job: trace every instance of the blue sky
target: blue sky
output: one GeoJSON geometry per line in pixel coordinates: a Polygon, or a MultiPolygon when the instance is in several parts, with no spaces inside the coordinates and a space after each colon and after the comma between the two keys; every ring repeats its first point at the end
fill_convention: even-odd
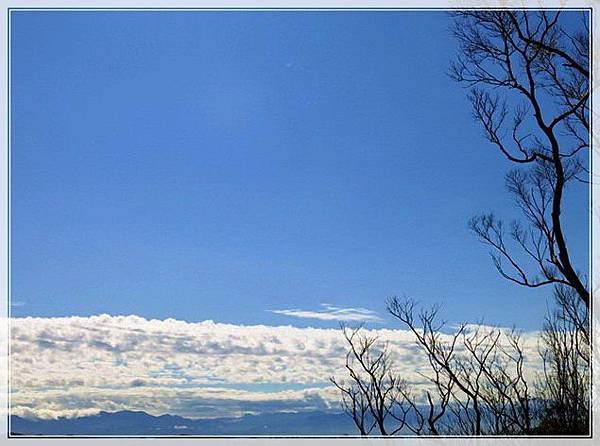
{"type": "MultiPolygon", "coordinates": [[[[376,326],[395,326],[385,313],[385,297],[406,294],[426,304],[441,302],[450,321],[477,320],[536,329],[542,320],[551,289],[526,290],[500,279],[486,251],[466,227],[470,216],[492,210],[509,218],[517,215],[504,188],[504,176],[510,165],[485,139],[471,116],[464,89],[445,75],[456,48],[449,31],[450,19],[444,12],[70,12],[16,12],[12,20],[12,278],[13,316],[86,316],[103,313],[200,321],[208,319],[228,323],[335,327],[337,322],[291,317],[280,310],[324,310],[324,306],[364,308],[377,312],[384,320],[376,326]]],[[[582,187],[567,196],[566,225],[575,263],[584,270],[587,262],[587,191],[582,187]]]]}

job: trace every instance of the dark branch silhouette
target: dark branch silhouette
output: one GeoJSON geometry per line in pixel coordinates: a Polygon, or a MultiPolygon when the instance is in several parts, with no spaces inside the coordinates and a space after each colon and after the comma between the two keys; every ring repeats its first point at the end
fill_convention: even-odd
{"type": "Polygon", "coordinates": [[[506,224],[491,213],[472,218],[468,225],[481,241],[490,247],[493,263],[502,277],[524,287],[535,288],[551,285],[555,299],[539,339],[539,377],[526,374],[526,354],[519,331],[462,324],[452,333],[447,333],[444,322],[438,319],[439,307],[417,311],[415,301],[389,298],[387,309],[413,336],[420,352],[429,365],[429,373],[423,375],[429,385],[418,388],[400,376],[394,365],[389,346],[361,329],[343,332],[349,347],[345,368],[350,378],[347,384],[331,379],[342,393],[342,406],[352,417],[362,435],[369,435],[377,427],[380,435],[411,434],[500,435],[584,435],[589,433],[590,382],[590,295],[584,274],[577,272],[571,261],[570,251],[564,232],[562,212],[565,187],[572,182],[587,182],[590,175],[581,156],[589,147],[589,31],[585,13],[581,13],[581,30],[572,32],[561,25],[561,11],[470,11],[457,12],[454,33],[460,44],[460,55],[451,68],[451,76],[471,89],[469,96],[475,120],[481,124],[485,136],[515,168],[506,175],[506,185],[525,221],[506,224]]]}
{"type": "Polygon", "coordinates": [[[528,229],[515,222],[507,233],[502,222],[489,213],[470,220],[470,227],[482,241],[491,247],[494,264],[504,278],[529,288],[555,284],[571,286],[588,307],[591,293],[573,265],[563,227],[562,208],[565,188],[572,180],[583,181],[588,173],[580,154],[589,148],[589,56],[587,20],[582,20],[582,30],[574,34],[560,24],[561,12],[501,11],[464,11],[456,13],[454,33],[459,42],[461,54],[451,68],[450,74],[454,79],[471,87],[470,99],[475,120],[480,123],[488,140],[498,148],[505,158],[521,167],[507,175],[507,186],[528,223],[528,229]],[[508,245],[509,239],[520,249],[518,254],[508,245]],[[533,273],[528,270],[532,266],[538,270],[533,273]]]}
{"type": "Polygon", "coordinates": [[[438,307],[416,313],[414,301],[393,298],[388,301],[388,310],[412,332],[416,342],[428,360],[430,373],[422,376],[431,384],[427,389],[417,392],[395,371],[387,344],[378,345],[378,339],[358,329],[350,332],[344,328],[343,332],[349,347],[346,364],[350,382],[332,381],[342,393],[342,407],[352,417],[360,433],[367,436],[377,426],[379,435],[392,435],[403,433],[438,435],[448,433],[461,435],[514,434],[531,433],[533,413],[530,403],[529,388],[524,375],[524,356],[518,332],[462,325],[451,335],[442,335],[443,322],[437,320],[438,307]]]}

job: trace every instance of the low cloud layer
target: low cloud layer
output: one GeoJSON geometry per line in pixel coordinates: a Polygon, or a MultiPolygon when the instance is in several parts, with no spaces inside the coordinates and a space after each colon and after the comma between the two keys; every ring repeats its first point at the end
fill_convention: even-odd
{"type": "MultiPolygon", "coordinates": [[[[100,411],[143,410],[154,415],[169,413],[194,418],[237,416],[247,413],[314,410],[339,410],[338,394],[328,381],[331,376],[343,376],[346,344],[338,329],[299,328],[288,326],[241,326],[208,321],[193,323],[175,320],[149,320],[135,316],[117,316],[101,315],[90,317],[39,318],[19,318],[11,320],[11,408],[13,414],[32,417],[50,418],[89,415],[100,411]]],[[[427,371],[427,364],[415,345],[411,334],[407,331],[381,329],[376,331],[380,339],[388,341],[397,367],[408,381],[421,382],[422,378],[418,373],[427,371]]],[[[535,337],[529,334],[526,338],[528,351],[535,352],[535,337]]]]}
{"type": "Polygon", "coordinates": [[[322,309],[318,311],[295,309],[274,310],[270,311],[277,314],[299,318],[315,319],[322,320],[348,322],[381,322],[382,320],[374,311],[363,308],[347,308],[339,307],[327,304],[321,304],[322,309]]]}

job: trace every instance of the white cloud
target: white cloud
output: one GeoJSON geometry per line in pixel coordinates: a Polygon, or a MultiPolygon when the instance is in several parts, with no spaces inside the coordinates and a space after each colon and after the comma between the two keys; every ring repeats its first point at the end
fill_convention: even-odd
{"type": "Polygon", "coordinates": [[[323,320],[363,322],[381,322],[382,320],[374,311],[363,308],[347,308],[335,306],[327,304],[321,304],[322,310],[318,311],[314,311],[297,309],[269,310],[274,313],[293,317],[323,320]]]}
{"type": "MultiPolygon", "coordinates": [[[[169,413],[193,418],[235,416],[250,412],[293,411],[339,409],[338,392],[327,382],[331,376],[344,377],[344,360],[347,347],[339,329],[300,328],[289,326],[241,326],[208,321],[193,323],[175,320],[149,320],[136,316],[117,316],[102,315],[89,317],[37,318],[15,318],[11,320],[11,407],[14,414],[48,418],[77,416],[105,411],[128,410],[143,410],[154,415],[169,413]]],[[[399,370],[408,381],[423,382],[419,372],[427,372],[427,364],[415,345],[411,334],[403,330],[378,329],[373,331],[383,340],[388,341],[399,370]]],[[[535,335],[526,335],[527,351],[533,352],[530,369],[536,365],[535,335]]]]}

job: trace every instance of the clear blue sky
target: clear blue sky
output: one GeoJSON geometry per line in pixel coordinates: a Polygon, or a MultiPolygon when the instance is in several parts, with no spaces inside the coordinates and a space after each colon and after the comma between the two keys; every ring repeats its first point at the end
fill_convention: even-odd
{"type": "MultiPolygon", "coordinates": [[[[266,310],[293,309],[316,310],[321,302],[344,307],[363,307],[383,313],[385,297],[406,294],[425,303],[442,302],[449,320],[478,320],[536,328],[543,317],[550,288],[532,291],[504,282],[497,274],[484,248],[467,229],[467,219],[483,210],[509,217],[516,215],[503,183],[509,165],[485,139],[470,113],[464,89],[445,75],[456,46],[449,32],[450,19],[444,12],[31,12],[13,13],[12,38],[12,316],[56,316],[106,313],[251,324],[335,326],[335,322],[292,318],[266,310]]],[[[568,196],[567,231],[577,266],[587,268],[587,192],[583,189],[568,196]]]]}

